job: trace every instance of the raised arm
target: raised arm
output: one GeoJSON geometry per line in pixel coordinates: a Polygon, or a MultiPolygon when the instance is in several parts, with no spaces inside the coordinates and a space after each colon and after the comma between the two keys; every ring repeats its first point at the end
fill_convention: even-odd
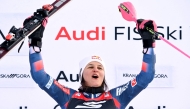
{"type": "Polygon", "coordinates": [[[110,90],[110,93],[115,97],[119,104],[118,106],[123,106],[119,108],[125,108],[130,101],[144,89],[148,86],[149,83],[153,80],[155,72],[155,66],[156,58],[154,53],[155,41],[154,36],[144,28],[147,26],[153,29],[154,30],[156,30],[155,27],[158,28],[153,24],[155,24],[154,21],[150,20],[143,20],[141,19],[137,25],[137,28],[139,33],[142,38],[143,46],[143,56],[142,67],[140,73],[133,79],[127,83],[118,87],[114,88],[115,89],[110,90]],[[121,104],[123,105],[120,105],[121,104]]]}
{"type": "MultiPolygon", "coordinates": [[[[42,39],[46,24],[48,20],[47,18],[44,18],[43,22],[42,20],[42,25],[33,33],[29,36],[29,48],[30,50],[29,55],[29,59],[31,71],[31,74],[34,81],[38,84],[41,89],[45,91],[59,104],[62,109],[66,108],[67,104],[67,103],[71,97],[74,92],[75,94],[75,90],[68,88],[60,84],[48,74],[45,72],[43,62],[41,55],[42,39]]],[[[25,19],[24,24],[25,24],[33,19],[33,17],[32,17],[25,19]]]]}

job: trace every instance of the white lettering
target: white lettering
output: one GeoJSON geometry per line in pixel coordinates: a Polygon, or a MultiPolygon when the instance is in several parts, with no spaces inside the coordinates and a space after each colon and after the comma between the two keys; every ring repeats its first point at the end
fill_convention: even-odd
{"type": "Polygon", "coordinates": [[[45,87],[48,89],[50,88],[53,82],[53,78],[51,76],[48,82],[45,87]]]}
{"type": "Polygon", "coordinates": [[[121,87],[117,88],[116,91],[116,96],[120,96],[124,90],[125,91],[128,87],[128,84],[130,83],[127,83],[121,87]]]}
{"type": "Polygon", "coordinates": [[[85,105],[79,105],[74,108],[98,108],[102,107],[102,103],[105,103],[107,101],[101,101],[97,102],[86,102],[82,103],[85,105]]]}

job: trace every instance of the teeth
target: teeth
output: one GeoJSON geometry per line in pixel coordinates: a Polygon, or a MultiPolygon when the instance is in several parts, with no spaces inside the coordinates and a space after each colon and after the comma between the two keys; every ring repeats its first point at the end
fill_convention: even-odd
{"type": "Polygon", "coordinates": [[[98,75],[94,74],[96,75],[91,76],[94,78],[98,78],[98,75]]]}

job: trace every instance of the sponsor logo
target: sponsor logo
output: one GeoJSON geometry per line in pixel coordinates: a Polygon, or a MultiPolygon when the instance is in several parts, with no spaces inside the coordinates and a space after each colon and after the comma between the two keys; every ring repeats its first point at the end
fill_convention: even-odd
{"type": "Polygon", "coordinates": [[[131,81],[131,86],[133,87],[137,85],[137,83],[136,78],[132,80],[131,81]]]}
{"type": "MultiPolygon", "coordinates": [[[[165,27],[161,26],[157,26],[158,30],[159,31],[159,29],[166,29],[166,33],[165,34],[160,32],[157,32],[159,34],[163,37],[168,40],[182,40],[182,26],[179,26],[178,29],[172,30],[171,29],[169,26],[165,27]]],[[[121,36],[125,36],[126,37],[127,35],[127,40],[131,40],[131,27],[119,26],[121,27],[115,27],[115,40],[118,40],[118,36],[121,37],[121,36]],[[127,27],[127,34],[124,34],[124,33],[126,30],[127,27]]],[[[139,34],[135,26],[133,29],[133,31],[135,34],[139,34]]],[[[141,38],[132,38],[132,40],[141,40],[141,38]]]]}
{"type": "Polygon", "coordinates": [[[167,78],[169,77],[165,74],[155,74],[154,78],[167,78]]]}
{"type": "Polygon", "coordinates": [[[124,90],[125,91],[128,87],[129,82],[128,84],[127,82],[126,84],[122,86],[117,88],[116,91],[116,96],[120,96],[124,90]]]}
{"type": "Polygon", "coordinates": [[[80,32],[79,31],[80,35],[77,35],[78,32],[75,30],[73,30],[72,35],[68,33],[67,29],[65,28],[67,27],[61,27],[55,39],[56,40],[60,40],[60,38],[66,38],[68,40],[85,40],[87,38],[89,40],[105,40],[105,27],[101,27],[101,30],[100,27],[96,27],[95,30],[91,30],[87,31],[83,30],[80,32]]]}
{"type": "Polygon", "coordinates": [[[101,108],[103,103],[107,102],[105,101],[100,101],[98,102],[84,102],[83,105],[78,105],[74,108],[101,108]]]}
{"type": "MultiPolygon", "coordinates": [[[[72,31],[70,34],[68,31],[66,28],[67,27],[61,27],[56,37],[55,36],[55,40],[59,40],[63,39],[70,40],[105,40],[106,34],[105,27],[103,26],[101,27],[95,27],[95,29],[89,30],[82,30],[76,31],[78,30],[72,30],[72,31]]],[[[167,40],[182,40],[182,26],[175,27],[175,29],[172,28],[174,27],[166,26],[167,27],[161,26],[157,26],[158,30],[158,31],[157,33],[167,40]],[[160,31],[164,31],[163,30],[167,32],[158,32],[160,31]]],[[[114,40],[118,40],[118,38],[123,36],[126,37],[127,40],[142,40],[142,38],[140,37],[131,37],[135,34],[139,34],[136,28],[137,27],[131,27],[119,26],[115,26],[115,32],[114,30],[115,35],[114,36],[114,40]]],[[[161,39],[157,39],[155,40],[159,40],[161,39]]]]}
{"type": "MultiPolygon", "coordinates": [[[[155,73],[154,78],[169,78],[167,74],[156,74],[155,73]]],[[[123,77],[128,77],[133,78],[137,76],[139,74],[133,74],[123,73],[123,77]]]]}
{"type": "Polygon", "coordinates": [[[0,78],[30,78],[30,75],[28,74],[0,74],[0,78]]]}
{"type": "Polygon", "coordinates": [[[98,56],[92,56],[92,59],[97,59],[101,61],[102,61],[100,57],[98,56]]]}
{"type": "Polygon", "coordinates": [[[107,93],[105,93],[104,97],[109,97],[109,94],[107,93]]]}
{"type": "Polygon", "coordinates": [[[51,76],[50,79],[48,82],[45,87],[48,89],[50,88],[53,82],[53,78],[51,76]]]}
{"type": "Polygon", "coordinates": [[[57,81],[61,80],[65,80],[67,82],[79,82],[79,74],[75,74],[77,75],[73,77],[73,74],[70,74],[69,77],[69,79],[64,72],[65,71],[60,71],[60,72],[57,77],[56,79],[57,81]],[[74,79],[74,77],[75,77],[75,78],[74,79]]]}
{"type": "MultiPolygon", "coordinates": [[[[157,72],[156,70],[155,74],[150,74],[153,80],[154,81],[149,81],[152,83],[147,86],[149,87],[174,87],[173,76],[174,73],[172,72],[174,71],[173,66],[157,66],[157,72]]],[[[117,85],[119,85],[123,83],[121,82],[128,80],[126,81],[130,81],[134,79],[132,78],[136,78],[137,85],[138,84],[139,84],[136,77],[144,75],[143,77],[143,79],[147,79],[145,78],[144,77],[147,74],[145,73],[138,73],[139,71],[137,67],[138,66],[128,66],[130,67],[124,66],[117,66],[116,69],[116,73],[120,75],[118,75],[116,76],[116,80],[118,80],[116,84],[117,85]]],[[[134,80],[134,84],[132,84],[130,83],[131,86],[134,86],[135,85],[135,81],[134,80]]],[[[147,77],[149,75],[148,73],[147,77]]]]}
{"type": "Polygon", "coordinates": [[[123,77],[136,77],[137,75],[138,74],[133,74],[123,73],[123,77]]]}

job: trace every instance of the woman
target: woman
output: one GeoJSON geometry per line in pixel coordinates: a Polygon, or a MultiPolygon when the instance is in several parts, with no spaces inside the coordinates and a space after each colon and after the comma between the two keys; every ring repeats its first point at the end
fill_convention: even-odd
{"type": "MultiPolygon", "coordinates": [[[[155,60],[154,49],[153,51],[155,41],[152,34],[147,31],[144,27],[145,25],[154,30],[156,30],[155,22],[151,20],[142,20],[144,19],[139,20],[137,25],[139,34],[142,38],[143,46],[143,56],[142,69],[138,75],[132,80],[122,85],[107,91],[107,85],[105,79],[105,73],[106,71],[104,61],[98,56],[90,56],[83,59],[80,63],[80,74],[79,72],[81,82],[81,86],[78,91],[74,90],[75,89],[68,88],[60,84],[54,79],[47,74],[44,69],[42,58],[40,53],[42,45],[42,39],[45,26],[47,22],[47,17],[43,22],[41,27],[36,31],[29,37],[29,44],[30,50],[29,57],[31,70],[31,74],[34,81],[38,84],[40,88],[47,92],[60,106],[63,109],[84,109],[89,108],[96,109],[94,108],[103,109],[125,109],[129,102],[144,89],[148,86],[149,83],[153,80],[155,71],[154,67],[155,65],[155,60]]],[[[25,20],[24,24],[32,19],[32,17],[25,20]]]]}

